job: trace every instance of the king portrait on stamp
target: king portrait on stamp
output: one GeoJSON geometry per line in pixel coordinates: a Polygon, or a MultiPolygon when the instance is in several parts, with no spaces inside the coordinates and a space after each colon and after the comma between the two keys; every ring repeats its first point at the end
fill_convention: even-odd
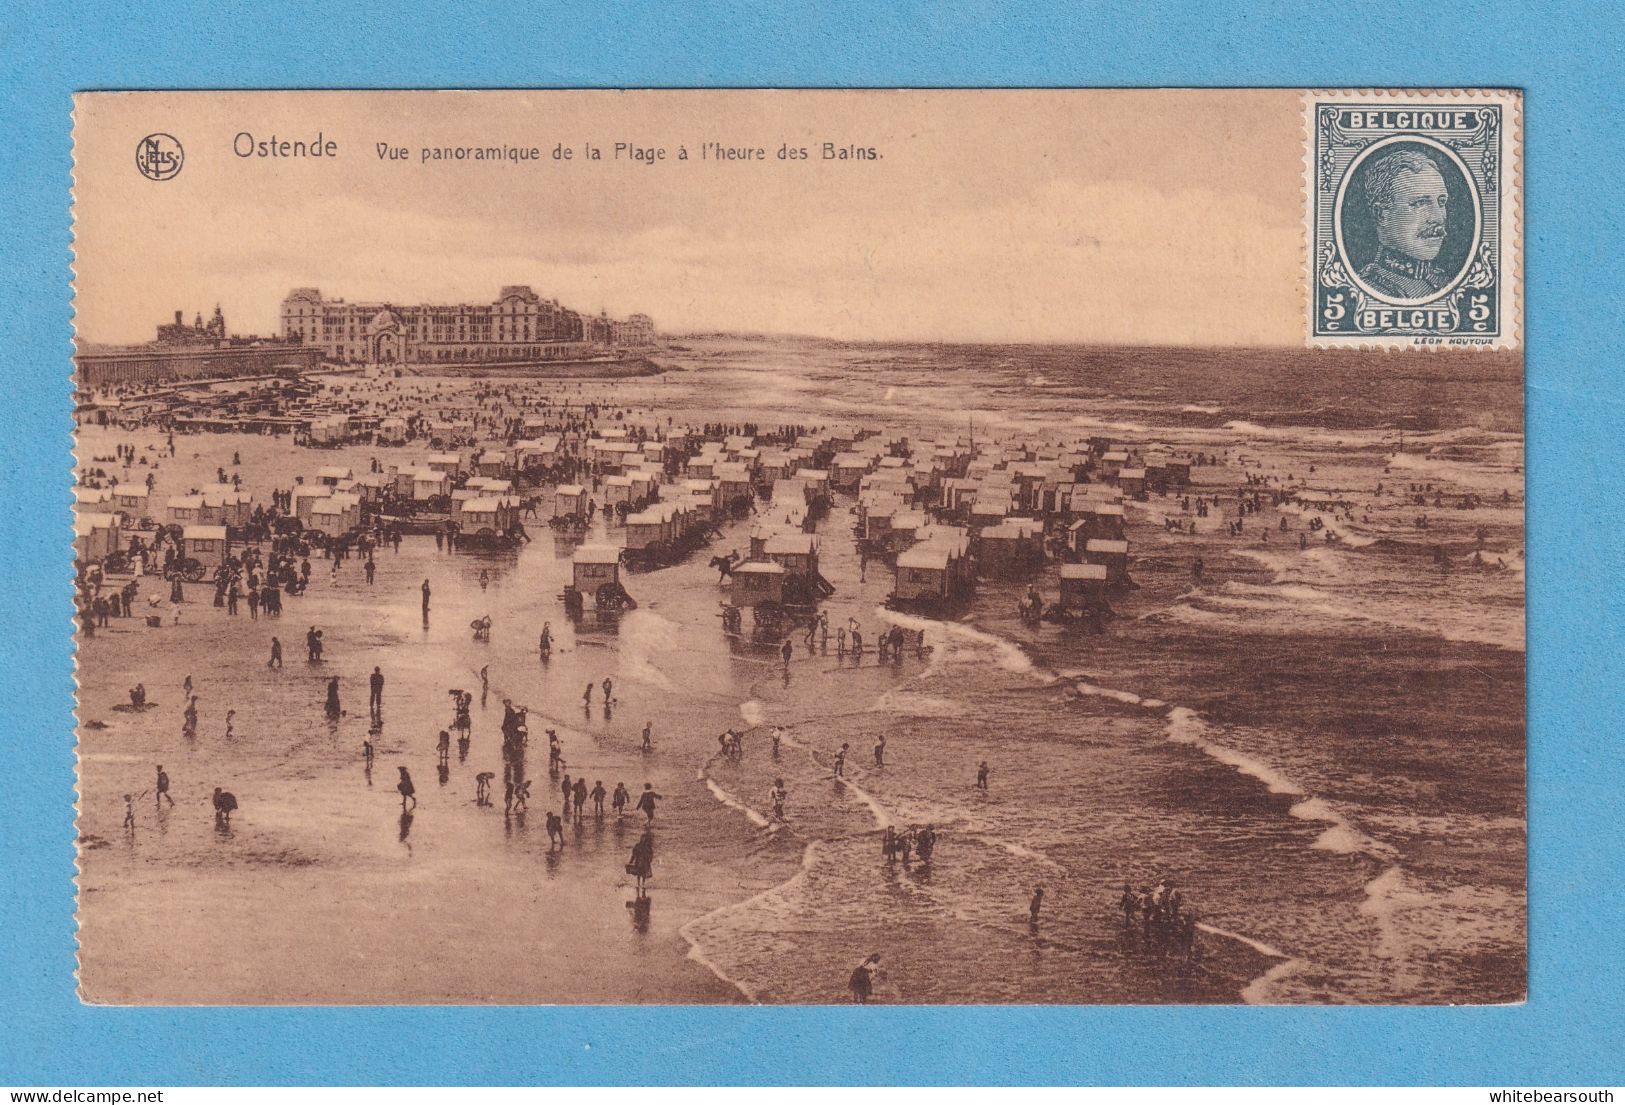
{"type": "Polygon", "coordinates": [[[1378,255],[1359,272],[1362,279],[1380,293],[1394,298],[1419,299],[1441,292],[1447,277],[1435,263],[1446,236],[1445,213],[1450,197],[1443,177],[1431,158],[1419,151],[1399,150],[1382,156],[1366,177],[1364,191],[1380,244],[1378,255]]]}
{"type": "Polygon", "coordinates": [[[1516,285],[1507,278],[1516,265],[1519,182],[1505,131],[1518,102],[1515,94],[1475,92],[1471,95],[1433,91],[1410,102],[1398,95],[1352,93],[1335,98],[1310,97],[1311,141],[1307,212],[1311,299],[1310,340],[1314,344],[1503,346],[1516,339],[1516,285]]]}

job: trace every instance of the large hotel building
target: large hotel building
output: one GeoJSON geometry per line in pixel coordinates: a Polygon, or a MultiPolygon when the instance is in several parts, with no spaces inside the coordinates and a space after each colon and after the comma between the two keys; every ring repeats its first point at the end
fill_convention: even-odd
{"type": "Polygon", "coordinates": [[[350,363],[521,363],[605,357],[653,347],[655,339],[653,322],[647,315],[635,314],[621,321],[604,315],[582,316],[552,300],[544,300],[528,286],[507,286],[493,304],[421,305],[405,306],[381,302],[359,303],[323,298],[318,288],[296,288],[281,304],[281,334],[285,340],[320,349],[327,361],[350,363]]]}

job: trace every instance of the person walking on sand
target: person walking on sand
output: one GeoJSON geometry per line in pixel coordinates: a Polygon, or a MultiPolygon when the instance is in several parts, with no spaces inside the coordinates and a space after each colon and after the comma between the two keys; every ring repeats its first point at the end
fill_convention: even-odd
{"type": "Polygon", "coordinates": [[[987,761],[983,760],[979,765],[977,774],[976,787],[985,793],[988,789],[988,779],[990,771],[987,761]]]}
{"type": "Polygon", "coordinates": [[[381,715],[382,697],[384,686],[384,678],[381,673],[380,667],[375,666],[374,670],[369,679],[369,705],[372,716],[377,717],[381,715]]]}
{"type": "Polygon", "coordinates": [[[602,820],[604,814],[604,803],[607,792],[601,780],[597,780],[590,793],[594,806],[595,818],[602,820]]]}
{"type": "Polygon", "coordinates": [[[340,705],[339,688],[339,680],[336,675],[329,679],[326,693],[325,714],[331,720],[336,720],[341,716],[342,712],[340,705]]]}
{"type": "Polygon", "coordinates": [[[369,557],[364,566],[364,570],[366,581],[369,586],[373,585],[376,569],[376,564],[369,553],[369,557]]]}
{"type": "Polygon", "coordinates": [[[602,683],[602,689],[603,701],[606,706],[611,705],[613,701],[613,684],[611,678],[605,677],[602,683]]]}
{"type": "Polygon", "coordinates": [[[583,697],[584,708],[590,709],[594,689],[595,685],[589,681],[586,685],[583,697]]]}
{"type": "Polygon", "coordinates": [[[642,739],[641,750],[644,752],[652,752],[652,721],[647,721],[642,731],[642,739]]]}
{"type": "Polygon", "coordinates": [[[634,846],[626,870],[634,876],[637,888],[641,890],[645,882],[652,877],[652,866],[654,847],[652,833],[646,830],[634,846]]]}
{"type": "Polygon", "coordinates": [[[770,801],[772,805],[774,818],[782,822],[785,818],[784,811],[787,793],[783,778],[776,778],[769,794],[770,801]]]}
{"type": "Polygon", "coordinates": [[[611,800],[612,808],[618,818],[623,816],[630,797],[624,782],[618,782],[612,795],[611,800]]]}
{"type": "Polygon", "coordinates": [[[876,767],[885,767],[884,755],[886,742],[886,735],[882,734],[877,737],[874,747],[874,763],[876,767]]]}
{"type": "Polygon", "coordinates": [[[583,778],[579,778],[574,782],[573,793],[574,820],[578,824],[582,821],[584,808],[589,790],[583,778]]]}
{"type": "Polygon", "coordinates": [[[167,799],[171,807],[175,805],[174,801],[169,792],[170,780],[162,765],[158,765],[156,776],[156,802],[160,804],[167,799]]]}
{"type": "Polygon", "coordinates": [[[563,777],[561,786],[562,802],[561,814],[568,818],[573,798],[573,784],[570,776],[567,772],[563,777]]]}
{"type": "Polygon", "coordinates": [[[235,713],[235,709],[228,709],[225,721],[225,738],[230,741],[235,735],[234,725],[235,713]]]}
{"type": "Polygon", "coordinates": [[[793,653],[793,648],[790,639],[787,637],[784,641],[781,650],[781,654],[785,667],[788,668],[792,659],[793,653]]]}
{"type": "Polygon", "coordinates": [[[408,770],[405,766],[398,767],[399,777],[397,788],[402,798],[402,810],[406,811],[409,800],[413,809],[416,807],[415,789],[408,770]]]}
{"type": "Polygon", "coordinates": [[[267,665],[268,668],[281,669],[283,665],[282,648],[279,638],[275,637],[271,638],[270,656],[267,665]]]}
{"type": "Polygon", "coordinates": [[[843,743],[841,747],[835,755],[834,760],[834,776],[837,778],[844,778],[844,767],[846,758],[849,748],[849,743],[843,743]]]}
{"type": "Polygon", "coordinates": [[[421,607],[423,615],[426,619],[430,611],[431,591],[430,581],[426,578],[422,581],[421,590],[421,607]]]}
{"type": "Polygon", "coordinates": [[[439,731],[437,742],[437,752],[439,760],[443,763],[449,760],[450,748],[450,735],[448,730],[443,729],[439,731]]]}
{"type": "Polygon", "coordinates": [[[849,979],[849,988],[853,996],[853,1001],[858,1004],[867,1004],[873,994],[875,983],[880,975],[880,953],[873,953],[855,968],[849,979]]]}
{"type": "Polygon", "coordinates": [[[656,804],[657,800],[663,800],[664,796],[654,791],[651,783],[646,782],[637,804],[637,808],[646,814],[646,823],[653,823],[656,811],[656,804]]]}
{"type": "Polygon", "coordinates": [[[1030,901],[1029,910],[1029,925],[1035,928],[1038,924],[1042,904],[1045,893],[1044,887],[1040,885],[1035,888],[1030,901]]]}
{"type": "Polygon", "coordinates": [[[1122,885],[1121,894],[1118,905],[1123,915],[1125,928],[1132,928],[1134,915],[1140,910],[1140,897],[1133,889],[1130,883],[1126,881],[1122,885]]]}
{"type": "Polygon", "coordinates": [[[562,817],[549,811],[546,817],[546,827],[549,840],[549,850],[551,851],[555,848],[562,849],[565,845],[565,840],[562,817]]]}
{"type": "Polygon", "coordinates": [[[129,793],[125,793],[123,797],[126,804],[126,810],[123,822],[123,828],[133,831],[136,827],[136,823],[133,805],[133,795],[129,793]]]}
{"type": "Polygon", "coordinates": [[[218,824],[229,825],[231,815],[239,806],[233,793],[223,791],[221,787],[215,787],[213,791],[212,802],[218,824]]]}

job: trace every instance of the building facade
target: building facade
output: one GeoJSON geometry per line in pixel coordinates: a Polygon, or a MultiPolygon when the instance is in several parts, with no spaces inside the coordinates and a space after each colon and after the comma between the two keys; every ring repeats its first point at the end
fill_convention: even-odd
{"type": "Polygon", "coordinates": [[[266,342],[249,344],[223,343],[217,346],[166,346],[155,343],[135,346],[100,346],[80,343],[74,356],[77,380],[81,388],[102,389],[124,385],[151,385],[172,381],[218,379],[257,376],[289,375],[320,370],[322,362],[320,351],[295,344],[266,342]]]}
{"type": "Polygon", "coordinates": [[[405,306],[381,302],[359,303],[325,299],[316,288],[297,288],[290,292],[281,305],[281,332],[284,340],[319,349],[327,360],[342,363],[526,363],[610,356],[653,346],[654,326],[646,314],[616,321],[605,315],[584,317],[553,300],[542,299],[529,286],[507,286],[493,304],[421,305],[405,306]]]}
{"type": "Polygon", "coordinates": [[[182,311],[175,311],[173,323],[159,325],[155,342],[133,345],[98,345],[76,339],[75,361],[78,386],[97,390],[128,385],[149,385],[178,380],[218,379],[251,376],[291,375],[320,369],[322,352],[299,344],[250,336],[228,336],[221,308],[217,305],[212,319],[205,323],[200,313],[192,325],[184,324],[182,311]]]}

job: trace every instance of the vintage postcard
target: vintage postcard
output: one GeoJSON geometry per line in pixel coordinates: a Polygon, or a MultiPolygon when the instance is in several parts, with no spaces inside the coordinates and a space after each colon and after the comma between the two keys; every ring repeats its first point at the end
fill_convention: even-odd
{"type": "Polygon", "coordinates": [[[85,1002],[139,1005],[693,1003],[1517,1003],[1527,994],[1521,112],[1514,90],[1131,90],[83,93],[74,114],[79,987],[85,1002]]]}

